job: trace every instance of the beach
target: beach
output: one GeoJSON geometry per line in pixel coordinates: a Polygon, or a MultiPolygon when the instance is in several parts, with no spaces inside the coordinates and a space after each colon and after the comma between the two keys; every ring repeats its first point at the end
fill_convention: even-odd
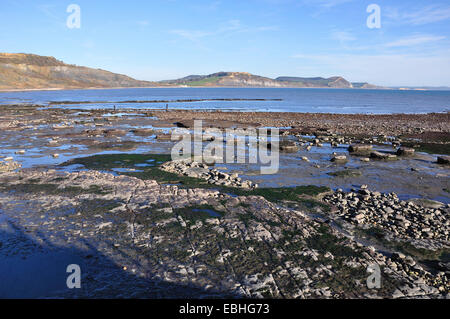
{"type": "MultiPolygon", "coordinates": [[[[45,283],[41,290],[29,290],[29,297],[199,297],[349,298],[412,297],[443,298],[449,292],[448,272],[449,206],[449,166],[445,163],[450,134],[448,113],[373,115],[361,115],[298,113],[230,112],[196,110],[112,109],[87,110],[71,108],[12,105],[2,105],[0,109],[0,209],[3,218],[1,237],[2,269],[17,263],[17,257],[45,262],[53,258],[78,260],[92,277],[104,279],[90,282],[77,292],[45,283]],[[176,128],[193,129],[195,120],[202,120],[203,128],[235,129],[238,135],[253,129],[280,129],[279,171],[271,175],[261,175],[258,163],[195,163],[171,162],[170,151],[178,140],[171,141],[171,134],[176,128]],[[350,274],[365,281],[365,269],[375,261],[382,267],[385,284],[381,290],[371,291],[365,285],[345,281],[350,274]]],[[[0,295],[11,296],[18,292],[1,290],[0,295]]],[[[207,137],[200,140],[205,146],[215,138],[207,137]]],[[[37,285],[39,278],[22,285],[37,285]]]]}

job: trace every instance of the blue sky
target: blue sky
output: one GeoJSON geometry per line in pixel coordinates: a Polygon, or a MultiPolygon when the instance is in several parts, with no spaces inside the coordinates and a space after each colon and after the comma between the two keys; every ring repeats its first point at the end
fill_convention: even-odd
{"type": "Polygon", "coordinates": [[[450,5],[449,1],[409,0],[235,0],[147,0],[108,1],[56,0],[39,1],[1,0],[0,13],[0,52],[22,52],[53,56],[67,63],[105,69],[145,80],[158,80],[176,78],[192,74],[207,74],[219,71],[243,71],[265,76],[327,76],[341,75],[352,81],[367,81],[375,84],[394,86],[450,86],[450,5]],[[373,3],[381,7],[381,29],[368,29],[366,22],[368,17],[367,6],[373,3]],[[81,7],[81,28],[67,28],[67,7],[73,3],[81,7]]]}

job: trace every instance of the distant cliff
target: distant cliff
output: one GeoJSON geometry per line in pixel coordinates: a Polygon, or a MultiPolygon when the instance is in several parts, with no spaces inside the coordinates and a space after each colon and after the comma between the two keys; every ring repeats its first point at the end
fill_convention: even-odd
{"type": "Polygon", "coordinates": [[[136,80],[128,76],[114,73],[103,70],[67,64],[52,57],[41,56],[32,54],[24,54],[0,53],[0,89],[38,89],[53,88],[58,89],[140,87],[172,87],[177,86],[200,87],[264,87],[323,88],[377,88],[376,86],[365,83],[351,83],[342,77],[337,76],[328,78],[317,77],[313,78],[291,77],[280,77],[273,79],[243,72],[220,72],[207,75],[191,75],[180,79],[154,82],[136,80]]]}
{"type": "Polygon", "coordinates": [[[102,70],[66,64],[52,57],[48,57],[30,54],[20,54],[0,53],[0,89],[25,89],[58,88],[66,89],[77,88],[100,88],[123,87],[136,87],[155,86],[154,82],[140,81],[136,80],[124,75],[117,74],[102,70]]]}
{"type": "Polygon", "coordinates": [[[333,88],[353,88],[353,84],[341,77],[321,78],[322,77],[312,78],[290,77],[280,77],[273,79],[243,72],[220,72],[208,75],[192,75],[181,79],[165,81],[161,81],[160,84],[165,85],[175,85],[217,87],[290,87],[333,88]]]}

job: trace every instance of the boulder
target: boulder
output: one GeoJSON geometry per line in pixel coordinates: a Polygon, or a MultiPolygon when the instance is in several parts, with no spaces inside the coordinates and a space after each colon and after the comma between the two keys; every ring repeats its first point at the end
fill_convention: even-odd
{"type": "Polygon", "coordinates": [[[415,151],[415,149],[413,148],[404,147],[400,147],[397,151],[396,155],[397,154],[399,156],[409,156],[414,155],[415,151]]]}
{"type": "Polygon", "coordinates": [[[173,124],[180,128],[190,128],[194,127],[194,120],[187,120],[183,121],[176,122],[173,124]]]}
{"type": "Polygon", "coordinates": [[[402,253],[398,252],[394,252],[391,257],[392,260],[402,260],[406,258],[406,256],[402,253]]]}
{"type": "Polygon", "coordinates": [[[348,151],[351,153],[368,153],[372,150],[373,146],[369,144],[354,144],[349,146],[348,151]]]}
{"type": "Polygon", "coordinates": [[[19,163],[14,161],[9,161],[5,162],[0,162],[0,173],[5,172],[13,171],[17,169],[22,167],[23,166],[19,163]]]}
{"type": "Polygon", "coordinates": [[[172,135],[170,134],[158,134],[156,137],[157,140],[166,141],[171,141],[172,135]]]}
{"type": "Polygon", "coordinates": [[[439,156],[437,159],[437,163],[439,164],[443,164],[448,165],[450,164],[450,156],[439,156]]]}
{"type": "Polygon", "coordinates": [[[202,178],[203,176],[207,176],[209,172],[209,170],[204,168],[198,167],[190,167],[185,170],[184,174],[187,176],[195,178],[202,178]]]}
{"type": "Polygon", "coordinates": [[[331,160],[332,162],[341,163],[346,163],[348,160],[346,156],[344,155],[335,155],[331,160]]]}
{"type": "Polygon", "coordinates": [[[290,153],[297,152],[299,149],[296,143],[292,141],[283,141],[279,143],[279,148],[281,152],[285,152],[290,153]]]}
{"type": "Polygon", "coordinates": [[[362,223],[364,221],[365,217],[366,216],[362,213],[357,214],[354,218],[355,218],[355,219],[358,223],[362,223]]]}
{"type": "Polygon", "coordinates": [[[123,136],[127,134],[127,131],[119,129],[108,129],[110,130],[105,130],[104,129],[103,134],[108,137],[109,136],[123,136]]]}
{"type": "Polygon", "coordinates": [[[204,142],[210,142],[215,140],[215,137],[213,135],[203,134],[201,135],[195,135],[193,136],[193,140],[196,140],[204,142]]]}
{"type": "Polygon", "coordinates": [[[375,159],[386,160],[396,160],[397,158],[397,156],[393,154],[388,153],[384,153],[376,151],[374,151],[370,153],[370,157],[375,159]]]}
{"type": "Polygon", "coordinates": [[[445,206],[442,202],[426,199],[421,198],[417,198],[415,199],[411,199],[407,202],[415,203],[413,204],[426,208],[437,209],[441,208],[445,206]]]}
{"type": "Polygon", "coordinates": [[[100,129],[88,129],[90,130],[85,130],[84,133],[89,136],[99,136],[103,135],[104,131],[100,129]]]}
{"type": "Polygon", "coordinates": [[[155,134],[155,131],[153,129],[149,129],[143,128],[141,129],[137,129],[131,130],[132,133],[137,136],[150,136],[155,134]]]}

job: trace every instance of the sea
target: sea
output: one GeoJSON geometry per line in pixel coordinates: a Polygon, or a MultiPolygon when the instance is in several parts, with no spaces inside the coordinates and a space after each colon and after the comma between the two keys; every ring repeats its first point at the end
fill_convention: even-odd
{"type": "Polygon", "coordinates": [[[88,110],[93,109],[150,109],[176,109],[227,110],[247,112],[251,111],[268,112],[294,112],[317,113],[357,114],[391,114],[400,113],[415,114],[450,111],[450,91],[440,90],[406,90],[326,89],[304,88],[125,88],[121,89],[56,90],[0,92],[0,104],[39,104],[43,107],[62,107],[88,110]]]}

